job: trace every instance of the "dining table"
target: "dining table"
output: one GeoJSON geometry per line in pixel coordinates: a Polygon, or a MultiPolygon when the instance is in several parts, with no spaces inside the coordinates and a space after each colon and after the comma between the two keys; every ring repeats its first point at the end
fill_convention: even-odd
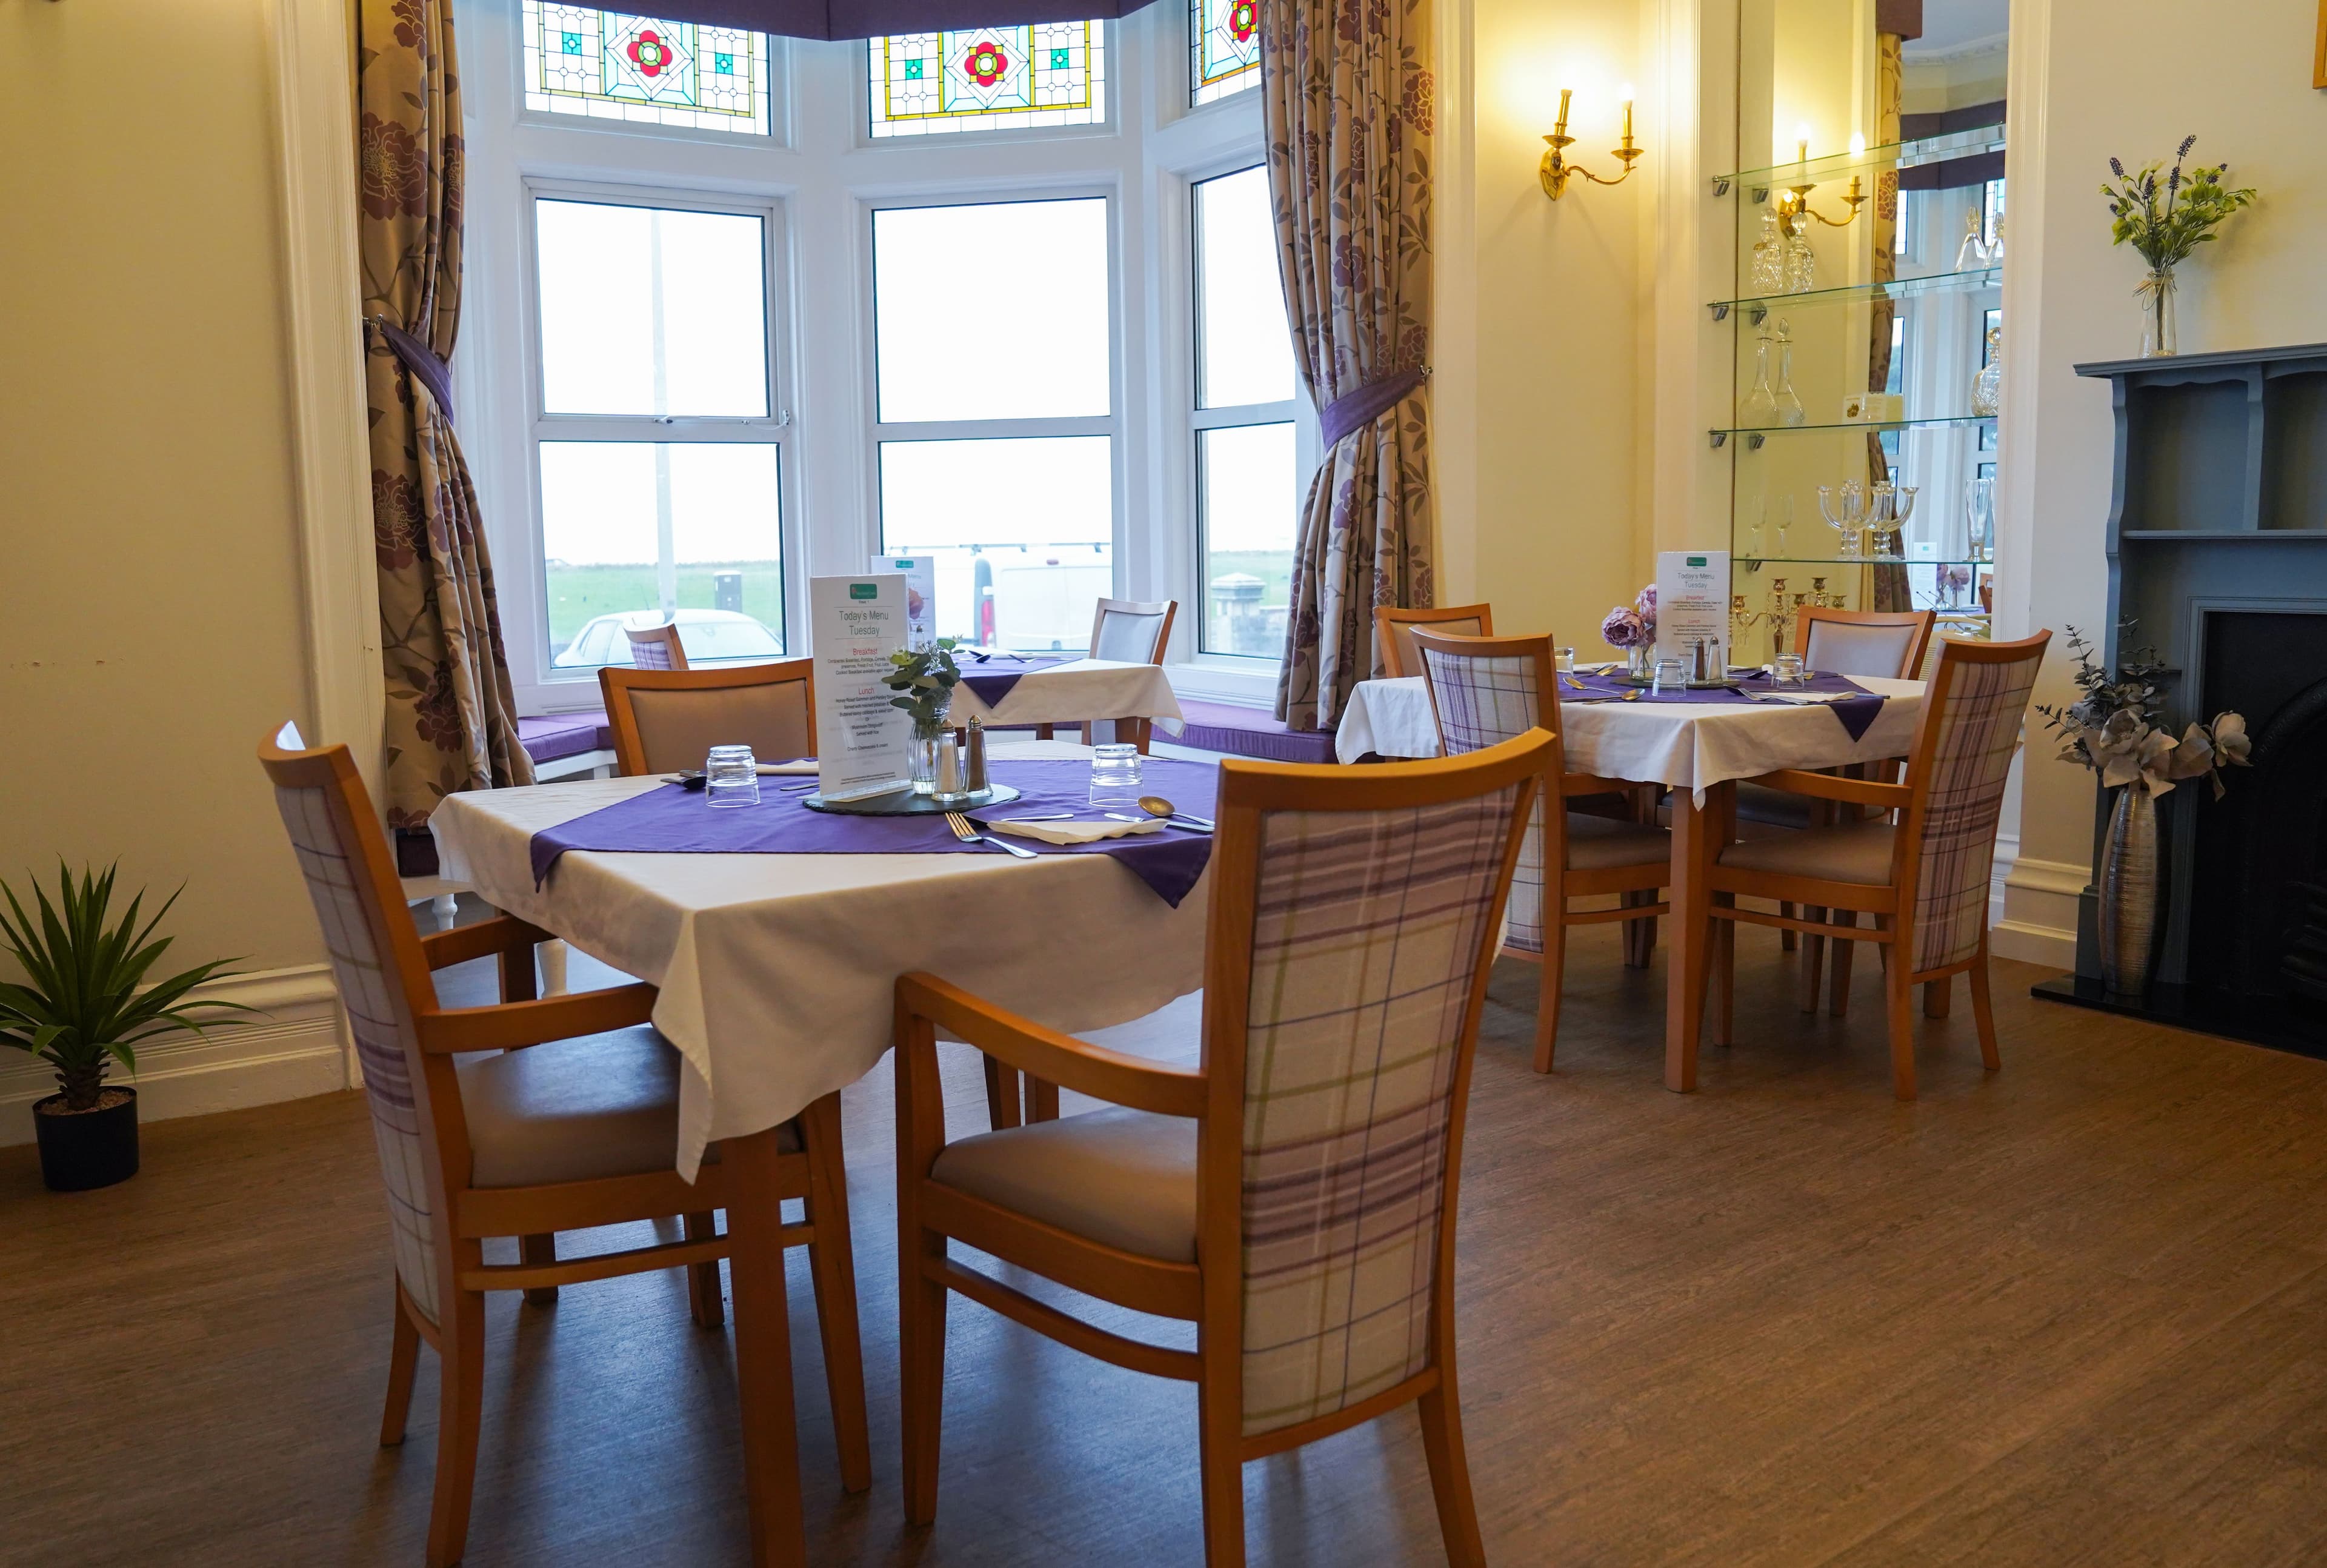
{"type": "MultiPolygon", "coordinates": [[[[1815,687],[1843,701],[1796,705],[1730,691],[1679,692],[1628,699],[1603,677],[1564,677],[1558,720],[1568,771],[1668,788],[1672,862],[1669,903],[1673,918],[1668,964],[1665,1084],[1677,1093],[1696,1089],[1700,1028],[1707,1001],[1708,883],[1714,860],[1735,832],[1735,788],[1737,781],[1780,770],[1827,770],[1903,757],[1911,745],[1922,706],[1923,682],[1860,676],[1819,677],[1815,687]]],[[[1413,677],[1364,681],[1355,686],[1336,729],[1336,757],[1347,763],[1368,756],[1416,760],[1442,754],[1425,677],[1413,677]]]]}
{"type": "MultiPolygon", "coordinates": [[[[690,1180],[709,1148],[752,1171],[775,1158],[778,1128],[811,1107],[836,1130],[836,1093],[875,1068],[892,1045],[897,976],[930,971],[1051,1027],[1088,1034],[1144,1017],[1201,988],[1210,839],[1145,820],[1126,839],[1068,845],[1014,837],[1033,858],[952,838],[940,817],[844,817],[810,809],[798,779],[765,777],[758,807],[723,808],[661,777],[587,779],[450,795],[430,818],[445,875],[603,963],[659,987],[652,1021],[682,1058],[677,1168],[690,1180]]],[[[730,1212],[731,1274],[755,1562],[799,1562],[801,1546],[780,1521],[799,1517],[780,1203],[757,1199],[766,1183],[738,1181],[730,1212]]],[[[995,747],[994,778],[1026,791],[1022,800],[968,814],[990,826],[1038,805],[1080,804],[1078,817],[1104,821],[1088,803],[1090,750],[1070,742],[1035,741],[995,747]]],[[[1209,817],[1217,770],[1211,764],[1145,757],[1142,784],[1192,815],[1209,817]]]]}
{"type": "Polygon", "coordinates": [[[958,648],[955,654],[963,679],[953,690],[948,722],[960,727],[975,716],[989,728],[1130,721],[1158,723],[1174,735],[1183,729],[1183,715],[1163,667],[1057,653],[1014,653],[958,648]]]}

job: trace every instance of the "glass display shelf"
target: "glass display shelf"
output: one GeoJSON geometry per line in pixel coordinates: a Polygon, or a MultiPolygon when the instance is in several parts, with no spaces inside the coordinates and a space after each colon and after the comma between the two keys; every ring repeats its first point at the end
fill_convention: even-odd
{"type": "Polygon", "coordinates": [[[2006,126],[2000,122],[1990,126],[1964,128],[1937,135],[1869,147],[1863,151],[1834,153],[1712,177],[1714,195],[1725,195],[1734,184],[1743,188],[1756,202],[1766,198],[1770,189],[1805,183],[1821,183],[1863,171],[1902,167],[2004,150],[2006,126]]]}
{"type": "Polygon", "coordinates": [[[1943,292],[1967,292],[2001,285],[2002,266],[1998,265],[1972,270],[1929,275],[1924,276],[1782,294],[1708,302],[1707,307],[1715,322],[1725,319],[1733,309],[1745,312],[1752,324],[1758,325],[1769,310],[1775,307],[1897,299],[1943,292]]]}
{"type": "Polygon", "coordinates": [[[1750,437],[1749,447],[1757,451],[1765,436],[1860,432],[1880,434],[1885,432],[1915,429],[1961,427],[1996,423],[1997,415],[1963,415],[1916,418],[1896,421],[1862,421],[1791,425],[1768,425],[1715,429],[1708,432],[1713,448],[1721,449],[1733,434],[1750,437]]]}
{"type": "Polygon", "coordinates": [[[1879,559],[1868,556],[1843,557],[1826,555],[1805,556],[1794,552],[1784,555],[1761,555],[1752,554],[1741,548],[1733,548],[1732,556],[1734,565],[1797,565],[1824,567],[1841,566],[1902,565],[1912,567],[1957,565],[1986,566],[1994,565],[1990,561],[1967,558],[1937,559],[1879,559]]]}

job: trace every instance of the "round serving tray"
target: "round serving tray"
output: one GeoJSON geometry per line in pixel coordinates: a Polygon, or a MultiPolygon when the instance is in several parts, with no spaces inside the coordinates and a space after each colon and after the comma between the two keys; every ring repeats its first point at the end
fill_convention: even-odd
{"type": "Polygon", "coordinates": [[[827,799],[820,792],[806,795],[803,803],[812,809],[835,814],[881,816],[937,815],[955,811],[981,810],[1020,798],[1021,791],[1014,787],[995,783],[985,789],[942,802],[936,796],[917,794],[909,789],[876,795],[837,800],[827,799]]]}

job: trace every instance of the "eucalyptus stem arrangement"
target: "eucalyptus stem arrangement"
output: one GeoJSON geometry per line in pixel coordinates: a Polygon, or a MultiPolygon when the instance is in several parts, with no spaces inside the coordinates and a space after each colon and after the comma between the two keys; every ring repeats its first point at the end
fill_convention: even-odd
{"type": "Polygon", "coordinates": [[[883,684],[901,695],[892,698],[890,705],[908,713],[917,739],[932,738],[942,731],[953,690],[962,677],[954,655],[958,639],[939,638],[930,647],[893,651],[890,657],[892,671],[883,678],[883,684]]]}
{"type": "Polygon", "coordinates": [[[2226,182],[2227,164],[2183,169],[2196,136],[2184,137],[2168,172],[2162,159],[2129,173],[2120,159],[2109,160],[2114,179],[2099,187],[2112,211],[2112,244],[2132,247],[2149,266],[2149,274],[2136,292],[2145,312],[2144,358],[2171,355],[2178,351],[2174,270],[2201,245],[2218,238],[2217,229],[2229,216],[2257,201],[2253,188],[2233,188],[2226,182]]]}

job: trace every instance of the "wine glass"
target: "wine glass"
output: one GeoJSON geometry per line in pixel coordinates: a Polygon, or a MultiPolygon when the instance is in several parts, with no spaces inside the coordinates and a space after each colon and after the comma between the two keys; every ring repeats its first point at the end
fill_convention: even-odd
{"type": "Polygon", "coordinates": [[[1968,481],[1967,490],[1967,553],[1976,562],[1991,558],[1993,545],[1995,478],[1982,477],[1968,481]]]}

